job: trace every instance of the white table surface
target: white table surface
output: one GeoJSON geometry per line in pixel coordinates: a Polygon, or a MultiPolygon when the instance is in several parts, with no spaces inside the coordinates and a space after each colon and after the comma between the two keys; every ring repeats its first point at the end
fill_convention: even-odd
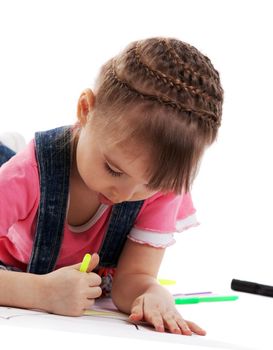
{"type": "Polygon", "coordinates": [[[27,316],[25,310],[15,309],[2,309],[2,314],[7,311],[10,315],[18,313],[17,317],[0,317],[1,344],[9,344],[9,349],[45,349],[53,346],[71,349],[78,348],[93,348],[96,343],[96,348],[105,344],[104,348],[118,349],[148,347],[152,346],[158,349],[175,348],[195,350],[218,349],[242,350],[251,349],[273,349],[272,331],[273,307],[273,299],[242,293],[233,293],[239,295],[239,300],[232,302],[199,303],[199,304],[179,306],[184,318],[193,320],[201,325],[208,332],[205,337],[194,336],[190,337],[168,334],[161,334],[149,329],[141,328],[139,332],[132,326],[117,320],[89,317],[67,317],[45,314],[40,314],[27,316]]]}

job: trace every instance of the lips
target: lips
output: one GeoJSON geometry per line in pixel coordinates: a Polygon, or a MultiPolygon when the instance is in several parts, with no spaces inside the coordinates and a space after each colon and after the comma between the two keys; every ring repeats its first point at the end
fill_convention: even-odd
{"type": "Polygon", "coordinates": [[[113,205],[115,204],[106,197],[100,193],[99,192],[98,197],[101,203],[109,205],[113,205]]]}

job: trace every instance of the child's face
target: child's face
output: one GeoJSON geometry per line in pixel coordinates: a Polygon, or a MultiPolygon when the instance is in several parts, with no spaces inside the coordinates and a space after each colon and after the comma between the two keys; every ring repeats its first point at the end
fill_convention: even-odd
{"type": "Polygon", "coordinates": [[[149,162],[147,155],[143,146],[143,152],[137,152],[141,156],[134,157],[132,152],[135,150],[132,145],[127,145],[126,150],[119,146],[110,144],[106,134],[102,136],[92,128],[92,123],[88,122],[81,130],[77,146],[76,157],[77,169],[81,179],[89,189],[99,195],[100,193],[114,203],[126,201],[133,201],[145,199],[150,197],[158,191],[150,190],[147,184],[148,180],[145,176],[146,167],[149,162]]]}

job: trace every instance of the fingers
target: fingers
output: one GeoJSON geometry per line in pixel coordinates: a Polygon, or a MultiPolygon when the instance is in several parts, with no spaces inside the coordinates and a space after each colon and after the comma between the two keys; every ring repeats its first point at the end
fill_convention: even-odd
{"type": "Polygon", "coordinates": [[[143,299],[142,302],[142,307],[141,311],[143,316],[139,319],[135,316],[134,318],[132,314],[136,314],[140,315],[139,309],[140,305],[136,304],[132,309],[131,314],[129,318],[133,321],[137,321],[138,320],[143,319],[153,325],[156,331],[160,332],[164,332],[166,329],[175,334],[179,334],[183,335],[190,336],[194,333],[198,335],[202,335],[202,336],[206,335],[206,331],[193,322],[184,320],[178,312],[168,311],[162,313],[160,308],[149,310],[145,309],[145,307],[143,312],[143,299]]]}
{"type": "Polygon", "coordinates": [[[188,336],[192,335],[194,333],[198,335],[202,335],[202,336],[206,335],[206,331],[193,322],[184,320],[180,314],[172,315],[173,314],[165,315],[164,316],[164,320],[166,327],[167,328],[168,328],[171,333],[187,335],[188,336]]]}
{"type": "Polygon", "coordinates": [[[142,320],[144,315],[143,314],[143,302],[144,298],[142,297],[138,297],[134,302],[132,305],[131,309],[131,313],[129,317],[129,320],[137,322],[142,320]]]}
{"type": "Polygon", "coordinates": [[[102,289],[99,287],[91,287],[93,288],[89,288],[87,295],[87,298],[90,299],[95,299],[100,297],[102,293],[102,289]]]}
{"type": "Polygon", "coordinates": [[[189,336],[193,334],[193,332],[186,321],[179,315],[179,316],[175,318],[175,322],[178,328],[179,328],[180,334],[187,335],[189,336]]]}
{"type": "Polygon", "coordinates": [[[161,314],[159,309],[155,309],[151,311],[149,311],[145,310],[145,320],[153,325],[156,331],[160,332],[164,332],[165,331],[165,327],[173,333],[180,334],[181,334],[181,332],[174,319],[166,314],[161,314]]]}
{"type": "Polygon", "coordinates": [[[89,309],[95,304],[95,300],[93,299],[87,299],[86,303],[84,307],[84,310],[89,309]]]}
{"type": "Polygon", "coordinates": [[[93,253],[91,259],[91,260],[88,267],[87,272],[91,272],[98,264],[99,262],[99,255],[97,253],[93,253]]]}
{"type": "Polygon", "coordinates": [[[186,322],[191,330],[193,332],[199,335],[203,335],[202,336],[206,335],[206,331],[193,322],[189,321],[186,321],[186,322]]]}
{"type": "Polygon", "coordinates": [[[102,281],[100,276],[97,274],[93,272],[89,272],[87,276],[88,276],[88,283],[90,287],[100,286],[98,285],[100,285],[102,281]]]}
{"type": "Polygon", "coordinates": [[[82,310],[84,314],[85,309],[86,310],[89,310],[93,308],[91,307],[93,307],[95,303],[95,299],[91,298],[90,299],[86,299],[86,300],[84,304],[83,310],[82,310]]]}
{"type": "Polygon", "coordinates": [[[95,301],[95,299],[100,297],[102,293],[102,289],[99,287],[90,287],[86,296],[86,301],[84,307],[84,309],[89,309],[94,305],[95,301]]]}
{"type": "MultiPolygon", "coordinates": [[[[89,263],[89,265],[86,271],[86,272],[90,272],[98,265],[99,261],[99,255],[97,253],[93,253],[91,257],[91,259],[89,263]]],[[[70,266],[64,267],[67,268],[72,268],[77,270],[81,270],[80,269],[82,263],[78,263],[70,266]]]]}
{"type": "Polygon", "coordinates": [[[153,311],[149,316],[148,314],[146,319],[154,326],[155,330],[159,332],[165,332],[164,321],[161,315],[158,311],[153,311]]]}
{"type": "Polygon", "coordinates": [[[141,296],[136,299],[132,305],[131,312],[131,313],[128,319],[134,322],[144,320],[150,323],[154,326],[155,330],[160,332],[164,332],[164,323],[160,313],[157,310],[149,312],[144,311],[144,298],[145,297],[141,296]]]}

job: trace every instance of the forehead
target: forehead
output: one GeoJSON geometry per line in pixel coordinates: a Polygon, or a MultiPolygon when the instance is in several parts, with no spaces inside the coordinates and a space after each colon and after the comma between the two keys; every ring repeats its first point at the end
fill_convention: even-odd
{"type": "Polygon", "coordinates": [[[118,143],[112,142],[108,140],[101,145],[101,150],[105,157],[113,162],[125,172],[129,175],[137,179],[142,182],[148,182],[147,176],[150,169],[149,165],[151,164],[150,159],[149,153],[146,147],[136,142],[125,142],[125,141],[118,143]]]}
{"type": "Polygon", "coordinates": [[[116,143],[115,141],[109,139],[102,143],[101,149],[106,153],[113,158],[118,158],[122,162],[123,160],[126,164],[131,165],[147,165],[149,162],[149,158],[148,151],[146,147],[140,143],[133,141],[128,142],[124,141],[116,143]]]}
{"type": "MultiPolygon", "coordinates": [[[[142,173],[146,173],[151,167],[154,152],[152,151],[152,147],[144,136],[143,130],[140,132],[139,128],[135,128],[133,123],[129,122],[131,118],[124,114],[120,114],[115,118],[107,118],[105,115],[94,118],[91,122],[91,127],[94,137],[98,142],[102,151],[117,161],[123,162],[119,164],[123,166],[125,161],[125,166],[133,167],[141,169],[142,173]]],[[[139,124],[139,117],[138,122],[139,124]]]]}
{"type": "Polygon", "coordinates": [[[149,148],[141,137],[136,135],[133,128],[128,125],[124,120],[120,119],[118,125],[115,123],[106,123],[100,122],[91,126],[92,133],[95,139],[97,139],[103,148],[108,151],[117,153],[121,155],[129,161],[133,161],[137,158],[145,159],[149,158],[149,148]]]}

